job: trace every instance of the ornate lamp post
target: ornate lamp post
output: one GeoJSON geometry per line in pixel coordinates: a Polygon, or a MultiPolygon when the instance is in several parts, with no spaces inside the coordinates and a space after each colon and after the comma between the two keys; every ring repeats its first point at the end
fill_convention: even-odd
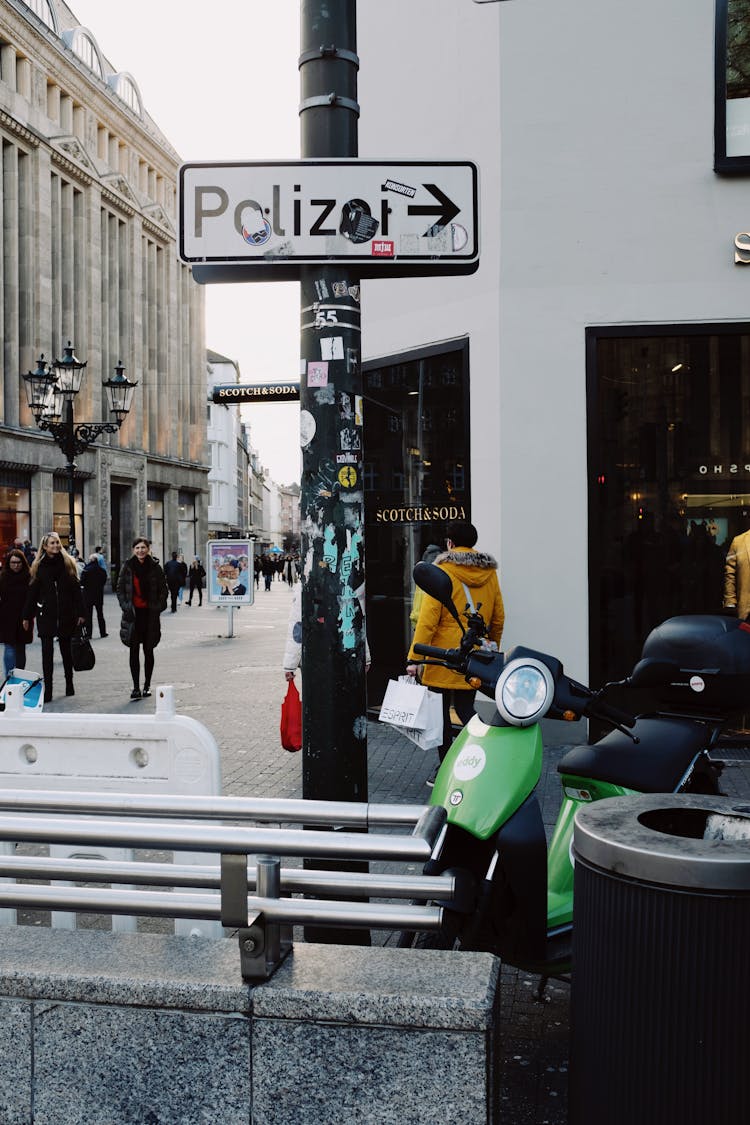
{"type": "Polygon", "coordinates": [[[75,500],[74,487],[75,457],[85,451],[103,433],[116,433],[130,410],[134,391],[138,384],[127,379],[121,362],[116,365],[114,375],[104,382],[110,412],[115,420],[104,422],[74,424],[74,400],[80,389],[86,362],[78,360],[74,354],[72,345],[69,340],[63,357],[46,364],[43,353],[37,362],[37,370],[23,374],[29,406],[40,429],[49,432],[65,456],[68,477],[69,517],[70,528],[68,550],[75,546],[75,500]]]}

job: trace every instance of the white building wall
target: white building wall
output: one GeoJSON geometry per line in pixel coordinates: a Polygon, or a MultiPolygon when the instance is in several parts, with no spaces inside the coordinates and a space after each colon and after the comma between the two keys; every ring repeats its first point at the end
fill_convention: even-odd
{"type": "Polygon", "coordinates": [[[480,267],[473,276],[456,278],[400,279],[362,282],[363,356],[368,360],[451,339],[469,336],[471,382],[471,450],[472,516],[480,532],[480,546],[501,557],[503,523],[499,496],[499,420],[500,402],[498,321],[500,160],[499,155],[499,5],[476,5],[467,0],[411,0],[407,7],[393,0],[358,5],[358,50],[361,60],[358,83],[360,105],[359,150],[361,158],[401,158],[435,160],[472,160],[479,165],[480,203],[480,267]],[[383,28],[398,28],[398,34],[384,37],[383,28]]]}
{"type": "Polygon", "coordinates": [[[360,156],[471,157],[480,164],[482,262],[477,276],[463,279],[363,283],[364,350],[368,358],[464,333],[470,337],[473,517],[483,546],[499,553],[507,615],[505,647],[522,642],[557,654],[574,676],[588,674],[587,502],[585,328],[599,324],[648,324],[746,320],[750,274],[733,263],[733,238],[750,225],[746,181],[713,174],[714,0],[581,0],[570,6],[555,0],[520,0],[482,5],[452,0],[413,0],[407,9],[391,0],[376,5],[360,5],[360,156]],[[384,49],[380,27],[400,27],[384,49]]]}

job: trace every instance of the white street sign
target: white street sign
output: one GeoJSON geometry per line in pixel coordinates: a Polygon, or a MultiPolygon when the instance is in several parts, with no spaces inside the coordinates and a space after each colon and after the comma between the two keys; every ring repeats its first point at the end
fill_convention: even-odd
{"type": "Polygon", "coordinates": [[[442,265],[453,272],[473,272],[479,260],[477,167],[471,162],[376,161],[323,159],[293,162],[191,163],[181,166],[179,181],[180,255],[185,263],[255,264],[262,267],[338,263],[365,268],[368,276],[387,275],[394,265],[405,271],[427,264],[438,273],[442,265]]]}

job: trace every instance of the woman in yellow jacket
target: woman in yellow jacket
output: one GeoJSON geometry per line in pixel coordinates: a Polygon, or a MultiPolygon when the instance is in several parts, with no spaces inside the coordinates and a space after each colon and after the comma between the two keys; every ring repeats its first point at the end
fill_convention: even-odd
{"type": "MultiPolygon", "coordinates": [[[[497,562],[491,555],[475,550],[478,534],[475,527],[468,522],[458,521],[448,525],[445,551],[434,558],[434,563],[449,574],[452,582],[452,598],[462,617],[474,610],[480,613],[488,628],[489,639],[500,647],[504,622],[504,607],[497,575],[497,562]]],[[[465,725],[472,716],[475,693],[462,677],[448,669],[435,665],[423,665],[422,670],[422,683],[443,696],[443,741],[438,751],[441,762],[452,742],[450,707],[452,702],[461,723],[465,725]]],[[[458,647],[462,635],[457,622],[439,602],[425,593],[407,660],[415,661],[414,645],[418,643],[447,648],[458,647]]],[[[420,666],[409,662],[406,671],[415,676],[420,666]]]]}

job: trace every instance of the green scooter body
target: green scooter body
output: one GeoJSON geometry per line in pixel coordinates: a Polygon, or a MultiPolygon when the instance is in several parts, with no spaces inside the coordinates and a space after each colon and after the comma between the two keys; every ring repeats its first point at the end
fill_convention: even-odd
{"type": "Polygon", "coordinates": [[[448,823],[461,828],[479,840],[487,840],[501,827],[531,793],[540,779],[543,745],[539,724],[525,728],[488,726],[475,714],[459,734],[446,755],[435,782],[430,803],[446,807],[448,823]]]}
{"type": "MultiPolygon", "coordinates": [[[[432,791],[431,803],[446,808],[448,822],[482,841],[490,839],[516,812],[537,786],[541,775],[543,747],[541,727],[537,723],[525,728],[510,726],[488,726],[475,714],[453,743],[440,769],[432,791]]],[[[580,806],[608,797],[627,795],[635,792],[616,785],[569,775],[561,775],[563,800],[547,853],[547,931],[552,932],[572,924],[574,868],[572,854],[572,842],[575,813],[580,806]]]]}
{"type": "Polygon", "coordinates": [[[573,898],[574,864],[572,849],[574,818],[580,806],[609,797],[633,795],[634,791],[614,784],[562,774],[563,799],[548,850],[548,932],[571,924],[573,919],[573,898]]]}

